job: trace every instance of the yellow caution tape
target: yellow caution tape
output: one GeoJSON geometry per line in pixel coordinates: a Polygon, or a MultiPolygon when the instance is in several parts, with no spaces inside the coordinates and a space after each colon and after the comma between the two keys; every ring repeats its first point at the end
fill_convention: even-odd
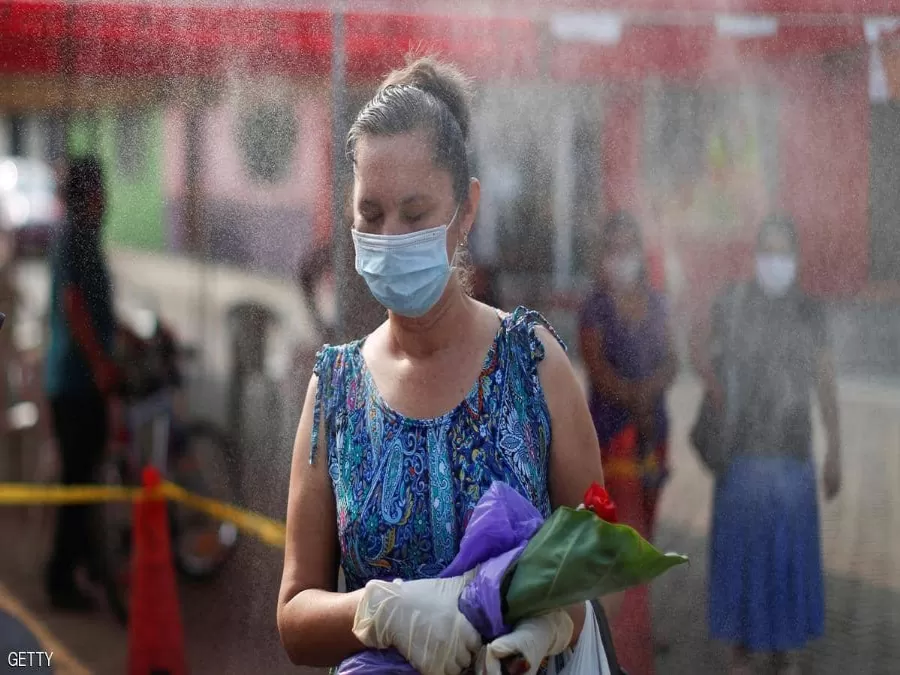
{"type": "Polygon", "coordinates": [[[256,537],[265,543],[277,548],[285,548],[285,528],[284,524],[256,513],[238,508],[232,505],[209,498],[196,495],[175,484],[167,482],[162,487],[162,494],[169,499],[203,512],[214,518],[232,523],[240,529],[256,537]]]}
{"type": "Polygon", "coordinates": [[[96,503],[116,501],[134,501],[143,492],[140,488],[113,486],[81,485],[66,486],[62,485],[40,485],[21,483],[0,483],[0,505],[53,504],[75,504],[96,503]]]}
{"type": "Polygon", "coordinates": [[[165,482],[158,488],[148,491],[143,488],[114,486],[80,485],[73,486],[17,483],[0,483],[0,505],[56,504],[79,504],[121,501],[127,502],[144,499],[165,498],[203,512],[216,519],[232,523],[241,530],[276,548],[285,548],[285,524],[255,513],[223,502],[193,494],[173,483],[165,482]]]}

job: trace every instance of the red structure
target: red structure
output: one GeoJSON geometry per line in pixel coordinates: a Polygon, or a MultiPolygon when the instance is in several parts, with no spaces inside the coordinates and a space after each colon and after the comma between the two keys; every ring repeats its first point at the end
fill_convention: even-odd
{"type": "MultiPolygon", "coordinates": [[[[552,3],[535,0],[495,0],[486,15],[483,3],[454,2],[452,16],[440,4],[396,0],[378,4],[350,2],[345,16],[348,81],[367,84],[398,63],[411,48],[436,50],[482,81],[524,86],[534,82],[604,86],[605,105],[597,162],[601,179],[599,211],[626,207],[637,212],[647,227],[647,238],[658,259],[676,258],[687,302],[700,302],[724,280],[744,272],[758,214],[741,203],[788,211],[798,222],[804,250],[803,283],[813,292],[837,298],[862,291],[869,282],[869,74],[871,50],[865,23],[876,17],[900,15],[900,0],[689,0],[568,0],[552,3]],[[749,88],[773,95],[770,125],[753,143],[775,147],[775,161],[756,161],[755,174],[743,180],[735,162],[716,139],[705,141],[712,166],[679,183],[677,166],[667,171],[675,176],[662,195],[655,175],[667,159],[648,156],[649,89],[731,94],[749,88]],[[735,194],[719,220],[694,227],[712,208],[698,207],[697,185],[702,185],[711,204],[738,185],[768,183],[756,196],[735,194]]],[[[123,78],[210,78],[227,72],[276,73],[299,78],[326,78],[331,65],[331,15],[328,3],[304,9],[156,5],[13,0],[0,10],[0,76],[51,76],[123,78]]],[[[329,205],[325,199],[318,221],[328,227],[329,205]]]]}

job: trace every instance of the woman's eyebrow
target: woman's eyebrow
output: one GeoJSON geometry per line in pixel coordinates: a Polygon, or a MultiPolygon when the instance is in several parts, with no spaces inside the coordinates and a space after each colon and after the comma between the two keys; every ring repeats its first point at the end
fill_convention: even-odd
{"type": "Polygon", "coordinates": [[[403,198],[400,203],[402,206],[419,205],[424,203],[424,205],[430,204],[432,200],[429,196],[422,194],[414,194],[403,198]]]}
{"type": "Polygon", "coordinates": [[[374,201],[368,199],[364,199],[359,202],[358,207],[359,210],[368,210],[379,209],[380,205],[374,201]]]}

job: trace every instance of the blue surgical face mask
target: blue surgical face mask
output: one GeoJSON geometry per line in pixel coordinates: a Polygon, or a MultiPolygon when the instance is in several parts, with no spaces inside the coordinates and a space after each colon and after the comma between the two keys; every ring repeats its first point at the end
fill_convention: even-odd
{"type": "Polygon", "coordinates": [[[756,270],[757,280],[760,286],[767,295],[778,297],[785,295],[796,279],[797,265],[795,257],[789,254],[759,253],[756,260],[756,270]]]}
{"type": "Polygon", "coordinates": [[[363,277],[376,300],[390,311],[405,317],[420,317],[429,311],[438,301],[446,288],[451,272],[451,265],[447,253],[447,233],[456,218],[458,208],[449,224],[403,235],[381,235],[362,233],[354,229],[352,233],[355,249],[356,270],[363,277]]]}
{"type": "Polygon", "coordinates": [[[642,261],[640,256],[636,254],[624,254],[626,255],[613,256],[606,259],[603,264],[604,270],[612,284],[620,288],[631,288],[640,278],[642,267],[642,261]]]}

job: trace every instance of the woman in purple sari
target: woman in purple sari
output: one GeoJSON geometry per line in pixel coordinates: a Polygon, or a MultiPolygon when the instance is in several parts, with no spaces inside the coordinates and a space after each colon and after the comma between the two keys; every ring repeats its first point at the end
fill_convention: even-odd
{"type": "MultiPolygon", "coordinates": [[[[664,395],[677,373],[677,363],[668,326],[665,298],[650,288],[646,275],[646,259],[637,222],[627,213],[616,213],[603,224],[600,240],[602,261],[599,284],[586,300],[580,312],[580,351],[590,379],[590,408],[601,449],[606,487],[616,504],[620,521],[630,525],[648,540],[652,538],[659,494],[666,476],[668,420],[665,409],[664,395]]],[[[627,591],[614,626],[614,636],[619,659],[631,675],[646,675],[654,671],[648,590],[644,587],[627,591]]]]}

